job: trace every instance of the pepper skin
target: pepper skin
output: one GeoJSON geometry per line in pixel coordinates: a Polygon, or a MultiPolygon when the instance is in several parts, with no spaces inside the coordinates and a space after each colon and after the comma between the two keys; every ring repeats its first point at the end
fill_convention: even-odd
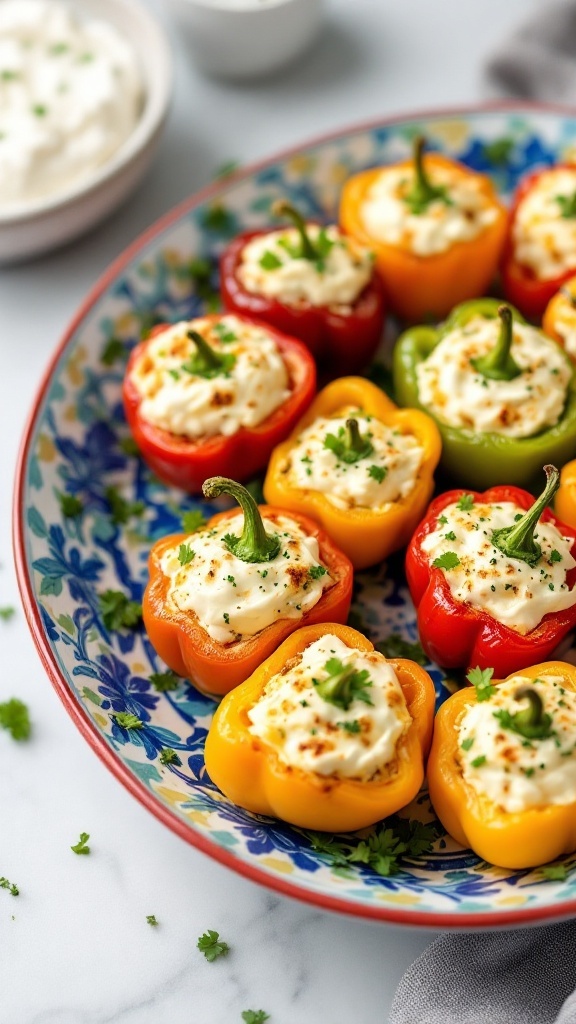
{"type": "MultiPolygon", "coordinates": [[[[505,811],[486,798],[482,799],[464,779],[460,769],[457,743],[459,721],[466,708],[476,703],[477,697],[473,688],[466,687],[452,695],[441,707],[436,715],[433,741],[427,769],[430,798],[436,813],[447,832],[462,846],[471,848],[479,857],[502,868],[519,869],[534,867],[576,850],[576,803],[535,807],[513,813],[505,811]]],[[[521,674],[531,680],[543,675],[560,676],[567,690],[576,691],[576,668],[563,662],[547,662],[523,669],[521,674]]]]}
{"type": "Polygon", "coordinates": [[[418,410],[399,410],[383,392],[368,380],[357,377],[348,377],[332,382],[319,393],[288,439],[276,448],[272,454],[264,484],[264,494],[267,501],[293,511],[302,512],[316,519],[351,560],[355,569],[362,569],[380,562],[392,552],[406,544],[425,511],[433,490],[433,474],[440,457],[441,447],[440,435],[433,420],[418,410]],[[393,428],[414,436],[424,449],[424,456],[414,488],[407,496],[379,510],[367,508],[340,508],[331,503],[325,494],[319,491],[292,486],[284,469],[287,459],[301,432],[319,417],[337,416],[350,407],[361,410],[393,428]]]}
{"type": "Polygon", "coordinates": [[[433,722],[435,694],[432,680],[424,670],[413,662],[402,659],[390,660],[400,682],[413,723],[401,743],[403,748],[402,764],[398,774],[383,782],[327,777],[286,766],[271,747],[248,731],[249,722],[246,712],[260,697],[269,679],[281,671],[292,658],[326,633],[334,634],[349,647],[362,651],[372,651],[374,646],[362,634],[344,625],[329,623],[303,628],[294,633],[241,685],[224,699],[216,711],[206,740],[205,755],[206,766],[211,779],[226,796],[236,804],[254,813],[269,815],[303,828],[339,832],[364,828],[404,807],[417,795],[424,777],[424,760],[429,748],[433,722]]]}
{"type": "MultiPolygon", "coordinates": [[[[519,204],[537,184],[543,173],[547,173],[551,168],[546,168],[528,175],[523,179],[514,196],[510,210],[507,236],[502,256],[501,271],[503,289],[507,300],[518,308],[524,316],[532,320],[540,320],[547,305],[566,280],[574,275],[574,267],[553,278],[538,279],[529,268],[516,261],[513,239],[515,220],[519,204]]],[[[573,166],[558,164],[554,169],[568,168],[573,170],[573,166]]]]}
{"type": "MultiPolygon", "coordinates": [[[[454,242],[446,251],[425,256],[417,255],[405,246],[383,242],[370,235],[363,223],[362,208],[372,187],[385,168],[373,168],[353,176],[345,183],[342,193],[340,209],[340,223],[344,231],[375,252],[377,269],[382,279],[393,311],[410,322],[446,316],[454,305],[485,292],[496,270],[504,239],[506,227],[506,213],[489,179],[470,170],[461,164],[437,153],[428,153],[423,160],[426,174],[433,182],[435,169],[446,169],[459,178],[466,176],[477,179],[481,192],[498,212],[496,219],[471,240],[454,242]]],[[[411,170],[415,162],[411,159],[396,165],[411,170]]]]}
{"type": "Polygon", "coordinates": [[[569,328],[571,333],[576,333],[576,276],[571,276],[562,286],[549,301],[542,320],[542,329],[546,334],[565,348],[572,361],[576,363],[576,350],[572,352],[568,351],[565,338],[560,329],[560,324],[564,323],[569,328]]]}
{"type": "MultiPolygon", "coordinates": [[[[482,493],[453,490],[440,495],[431,504],[425,517],[417,529],[407,549],[406,574],[411,597],[417,610],[419,635],[423,648],[430,659],[446,667],[468,667],[493,668],[496,676],[501,678],[549,657],[563,638],[576,624],[576,605],[561,611],[545,615],[537,627],[524,635],[500,623],[491,614],[454,600],[443,569],[432,566],[428,556],[422,549],[424,538],[437,529],[438,519],[447,506],[458,501],[467,493],[473,493],[474,502],[493,503],[510,502],[527,511],[535,506],[533,495],[518,488],[498,485],[482,493]]],[[[576,529],[570,528],[547,508],[540,517],[541,522],[553,523],[572,542],[571,555],[576,558],[576,529]]],[[[576,584],[576,570],[570,570],[566,582],[571,589],[576,584]]]]}
{"type": "MultiPolygon", "coordinates": [[[[220,285],[222,300],[226,311],[260,320],[270,325],[277,330],[299,338],[312,354],[324,379],[328,379],[362,370],[371,360],[381,339],[385,315],[384,289],[376,272],[355,302],[347,311],[335,307],[317,306],[303,302],[297,306],[285,304],[274,298],[248,291],[241,282],[237,273],[244,247],[255,238],[278,231],[277,227],[266,231],[248,231],[237,236],[223,252],[220,263],[220,285]]],[[[305,230],[306,225],[299,219],[305,230]]]]}
{"type": "MultiPolygon", "coordinates": [[[[532,437],[512,438],[494,433],[482,433],[449,426],[436,419],[431,411],[420,403],[416,367],[429,356],[440,341],[452,330],[463,327],[475,317],[496,318],[501,305],[496,299],[486,298],[469,301],[455,307],[445,322],[438,328],[423,326],[413,327],[400,336],[394,348],[393,359],[394,390],[399,405],[422,409],[436,420],[442,439],[442,468],[460,483],[474,487],[486,487],[497,484],[533,485],[545,461],[561,465],[576,454],[576,376],[573,372],[568,389],[564,412],[557,424],[532,437]]],[[[514,322],[525,323],[524,318],[510,306],[514,322]]]]}
{"type": "MultiPolygon", "coordinates": [[[[168,579],[162,571],[160,563],[164,552],[190,540],[195,535],[175,534],[162,538],[153,545],[148,561],[150,578],[143,597],[143,618],[145,627],[153,647],[166,664],[176,673],[191,680],[197,688],[211,695],[223,695],[247,678],[287,637],[301,626],[326,621],[346,622],[352,597],[353,571],[351,563],[317,524],[303,515],[288,513],[289,517],[319,543],[319,559],[327,568],[334,582],[313,607],[299,619],[281,618],[253,635],[231,643],[222,644],[211,637],[200,624],[192,611],[180,611],[168,605],[168,579]]],[[[243,491],[242,505],[245,516],[244,533],[248,532],[246,520],[255,516],[262,526],[259,513],[265,512],[267,520],[288,514],[282,509],[264,506],[258,509],[250,495],[232,481],[216,477],[204,484],[205,496],[215,496],[219,493],[232,493],[237,497],[237,490],[243,491]],[[208,487],[215,481],[228,485],[220,490],[208,487]]],[[[208,530],[235,516],[239,509],[234,508],[213,516],[204,529],[208,530]]]]}
{"type": "Polygon", "coordinates": [[[555,512],[561,521],[576,531],[576,460],[572,460],[563,466],[560,476],[560,485],[556,495],[554,504],[555,512]]]}
{"type": "MultiPolygon", "coordinates": [[[[231,475],[240,480],[247,480],[264,468],[274,447],[285,438],[312,400],[316,389],[316,367],[306,347],[297,339],[281,333],[268,325],[261,324],[273,338],[286,365],[292,390],[286,401],[255,427],[242,427],[230,436],[217,435],[203,439],[191,439],[173,434],[147,422],[140,412],[141,398],[130,378],[132,369],[145,353],[150,340],[172,325],[162,324],[154,328],[149,338],[136,346],[129,359],[123,385],[123,398],[125,414],[133,436],[145,461],[163,482],[192,493],[199,493],[206,478],[214,474],[231,475]]],[[[210,322],[217,322],[221,317],[217,314],[202,318],[210,322]]],[[[255,323],[244,316],[239,318],[248,323],[255,323]]]]}

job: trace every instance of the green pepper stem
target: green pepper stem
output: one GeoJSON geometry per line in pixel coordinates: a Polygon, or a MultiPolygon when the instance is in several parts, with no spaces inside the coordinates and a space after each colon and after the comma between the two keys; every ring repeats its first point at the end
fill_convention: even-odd
{"type": "Polygon", "coordinates": [[[353,698],[351,683],[356,671],[353,664],[349,665],[343,665],[341,671],[318,682],[316,688],[320,696],[326,701],[347,710],[351,703],[353,698]]]}
{"type": "Polygon", "coordinates": [[[436,196],[436,191],[432,185],[427,174],[424,161],[425,139],[423,136],[415,136],[413,143],[413,159],[416,178],[415,185],[423,201],[432,201],[436,196]]]}
{"type": "Polygon", "coordinates": [[[245,518],[242,533],[239,537],[228,533],[223,539],[228,550],[242,561],[252,563],[271,561],[276,557],[280,549],[280,538],[275,534],[269,534],[265,529],[262,518],[256,503],[246,488],[231,479],[219,476],[208,478],[204,483],[202,489],[204,496],[208,498],[217,497],[224,493],[231,495],[240,505],[245,518]]]}
{"type": "Polygon", "coordinates": [[[187,335],[194,343],[197,349],[196,360],[199,364],[203,364],[203,368],[207,370],[218,369],[222,366],[223,361],[222,356],[213,349],[199,332],[191,329],[187,331],[187,335]]]}
{"type": "Polygon", "coordinates": [[[505,527],[494,531],[492,535],[492,543],[506,556],[524,561],[532,566],[537,562],[541,555],[541,547],[535,540],[534,535],[537,524],[546,507],[552,500],[558,489],[560,481],[560,474],[557,468],[551,465],[547,465],[543,467],[547,478],[546,486],[540,496],[518,522],[509,527],[505,527]]]}
{"type": "Polygon", "coordinates": [[[301,242],[301,257],[313,261],[318,260],[319,254],[316,249],[310,238],[305,220],[296,208],[290,204],[287,200],[277,200],[272,207],[272,213],[278,217],[287,217],[292,221],[299,234],[301,242]]]}
{"type": "Polygon", "coordinates": [[[498,316],[501,322],[498,340],[493,348],[485,355],[470,360],[475,370],[486,378],[502,381],[510,381],[522,373],[521,369],[511,355],[511,348],[513,340],[513,317],[512,310],[507,305],[499,305],[498,310],[498,316]]]}
{"type": "Polygon", "coordinates": [[[357,419],[353,418],[346,419],[346,438],[345,445],[347,449],[362,457],[369,454],[368,448],[372,451],[372,446],[369,440],[361,434],[357,419]]]}
{"type": "Polygon", "coordinates": [[[543,701],[535,688],[528,686],[522,686],[514,694],[515,699],[519,701],[524,700],[528,702],[525,709],[517,712],[511,717],[515,731],[527,738],[543,738],[550,734],[551,716],[544,712],[543,701]]]}

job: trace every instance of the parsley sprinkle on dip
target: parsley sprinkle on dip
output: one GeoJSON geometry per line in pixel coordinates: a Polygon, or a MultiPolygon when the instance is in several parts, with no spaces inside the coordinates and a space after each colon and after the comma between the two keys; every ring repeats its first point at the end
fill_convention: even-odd
{"type": "Polygon", "coordinates": [[[112,25],[102,20],[80,18],[65,5],[53,0],[4,0],[0,5],[0,212],[8,212],[67,191],[87,179],[111,158],[136,127],[143,101],[142,77],[131,46],[112,25]]]}

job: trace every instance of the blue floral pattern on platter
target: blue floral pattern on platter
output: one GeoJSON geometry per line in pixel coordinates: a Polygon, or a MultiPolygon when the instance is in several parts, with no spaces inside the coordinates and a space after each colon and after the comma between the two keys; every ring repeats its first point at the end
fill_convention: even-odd
{"type": "MultiPolygon", "coordinates": [[[[576,898],[576,856],[567,860],[568,879],[561,883],[545,880],[538,871],[508,872],[489,866],[445,837],[437,840],[433,852],[405,863],[400,874],[386,879],[361,866],[346,874],[334,869],[303,832],[232,806],[214,787],[204,768],[203,747],[214,703],[184,680],[174,692],[156,693],[149,675],[163,668],[143,631],[110,632],[102,619],[97,595],[109,588],[121,590],[139,602],[146,579],[146,560],[151,541],[178,529],[182,510],[199,507],[208,515],[214,510],[162,485],[130,451],[120,392],[124,360],[143,329],[155,322],[194,317],[206,308],[195,289],[191,260],[210,260],[212,285],[217,282],[216,258],[226,240],[239,230],[267,225],[271,203],[283,194],[312,217],[334,217],[342,181],[365,167],[406,157],[414,133],[423,132],[434,147],[491,176],[505,196],[527,170],[576,155],[576,120],[549,112],[517,109],[409,120],[346,133],[223,183],[210,201],[193,206],[146,241],[91,304],[64,346],[36,412],[29,439],[21,515],[25,534],[25,569],[39,607],[48,651],[80,712],[149,797],[188,828],[191,842],[198,836],[234,857],[240,871],[244,863],[259,870],[261,881],[289,883],[293,895],[312,900],[332,897],[351,913],[372,909],[383,919],[403,913],[405,922],[443,915],[447,927],[473,914],[481,927],[483,915],[506,915],[541,908],[561,917],[566,902],[576,898]],[[130,502],[142,502],[144,512],[121,526],[114,522],[105,491],[113,485],[130,502]],[[84,510],[78,518],[64,518],[59,498],[63,493],[79,498],[84,510]],[[143,729],[126,731],[111,716],[118,711],[129,711],[142,721],[143,729]],[[101,359],[111,338],[121,342],[119,362],[101,359]],[[173,747],[181,764],[163,765],[158,756],[163,747],[173,747]]],[[[373,641],[398,632],[409,640],[417,640],[415,616],[401,572],[401,558],[357,577],[354,614],[373,641]]],[[[429,666],[441,702],[449,694],[450,682],[436,666],[429,666]]],[[[432,818],[426,796],[422,793],[409,812],[424,821],[432,818]]],[[[575,661],[574,652],[565,649],[563,656],[575,661]]]]}

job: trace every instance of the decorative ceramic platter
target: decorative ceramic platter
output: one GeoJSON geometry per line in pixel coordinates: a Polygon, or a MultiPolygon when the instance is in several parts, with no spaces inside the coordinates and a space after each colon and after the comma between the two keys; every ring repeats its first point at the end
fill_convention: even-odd
{"type": "MultiPolygon", "coordinates": [[[[149,674],[163,669],[143,631],[110,633],[102,622],[97,595],[111,587],[140,600],[146,579],[146,560],[151,541],[179,528],[181,512],[195,502],[159,483],[129,449],[120,393],[123,367],[131,346],[151,323],[191,318],[203,313],[207,296],[217,283],[215,258],[225,242],[238,231],[268,225],[270,204],[282,194],[313,218],[334,218],[343,180],[368,166],[406,158],[415,132],[425,133],[432,146],[491,176],[505,197],[528,169],[576,156],[576,117],[539,107],[513,106],[434,114],[360,127],[317,142],[220,181],[175,210],[136,242],[97,284],[56,353],[33,410],[22,448],[15,498],[15,537],[17,568],[28,621],[48,674],[75,723],[105,763],[140,801],[188,842],[255,881],[313,904],[362,917],[437,928],[494,927],[560,918],[576,913],[576,855],[569,859],[566,882],[546,881],[538,871],[509,872],[491,867],[447,838],[439,838],[430,854],[404,862],[400,873],[387,879],[360,865],[347,872],[334,868],[326,854],[315,850],[307,833],[233,807],[214,787],[204,768],[203,746],[214,704],[185,681],[172,693],[156,693],[149,674]],[[124,525],[114,523],[105,493],[114,485],[129,502],[143,502],[144,514],[124,525]],[[126,732],[110,718],[117,711],[131,712],[144,722],[142,730],[126,732]],[[59,495],[79,497],[85,509],[78,518],[64,518],[59,495]],[[182,765],[161,765],[158,751],[167,746],[177,750],[182,765]]],[[[396,633],[411,641],[417,640],[415,616],[402,575],[402,560],[396,557],[389,565],[358,575],[352,621],[376,642],[396,633]]],[[[441,702],[449,693],[449,683],[436,666],[428,666],[441,702]]],[[[430,821],[428,800],[423,793],[410,810],[411,816],[430,821]]],[[[210,516],[214,507],[200,506],[210,516]]]]}

